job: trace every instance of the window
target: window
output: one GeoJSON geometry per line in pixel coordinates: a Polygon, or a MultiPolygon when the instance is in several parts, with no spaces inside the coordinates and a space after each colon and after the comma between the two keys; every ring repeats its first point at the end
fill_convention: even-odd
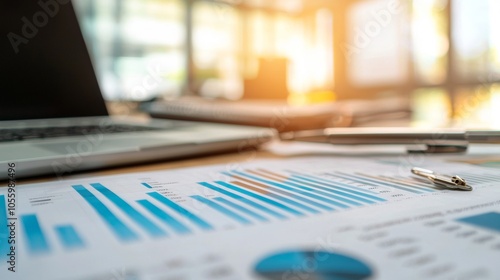
{"type": "Polygon", "coordinates": [[[336,46],[344,51],[335,55],[336,91],[345,98],[372,98],[383,95],[407,96],[413,103],[416,124],[449,125],[452,118],[455,125],[482,127],[500,126],[500,120],[494,106],[500,97],[499,86],[500,23],[497,15],[500,11],[500,2],[492,0],[469,1],[463,0],[360,0],[356,1],[345,1],[337,7],[334,17],[340,20],[340,27],[335,29],[336,46]]]}
{"type": "Polygon", "coordinates": [[[98,77],[106,99],[111,100],[144,100],[162,94],[179,95],[186,75],[185,58],[185,33],[183,1],[178,0],[80,0],[75,2],[80,15],[80,19],[89,48],[94,58],[94,62],[98,77]]]}
{"type": "Polygon", "coordinates": [[[156,96],[177,96],[184,93],[216,98],[240,99],[243,94],[245,81],[256,76],[261,58],[278,58],[286,60],[288,67],[287,86],[292,100],[300,104],[334,99],[371,98],[390,95],[403,96],[414,101],[417,123],[441,120],[444,125],[452,116],[458,124],[469,124],[471,118],[476,124],[491,123],[495,111],[491,106],[499,99],[500,65],[500,2],[493,0],[356,0],[350,1],[308,0],[78,0],[77,4],[86,37],[95,60],[99,78],[107,99],[143,100],[156,96]],[[311,98],[316,93],[323,93],[319,99],[311,98]],[[442,105],[423,106],[430,103],[439,103],[442,105]]]}

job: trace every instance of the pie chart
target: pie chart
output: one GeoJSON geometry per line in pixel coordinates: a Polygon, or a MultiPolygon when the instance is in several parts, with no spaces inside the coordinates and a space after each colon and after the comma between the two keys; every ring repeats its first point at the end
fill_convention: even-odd
{"type": "Polygon", "coordinates": [[[324,251],[298,251],[285,251],[267,256],[257,262],[254,269],[257,274],[263,278],[271,280],[294,279],[321,280],[358,280],[367,279],[373,276],[373,271],[366,263],[353,257],[342,254],[324,251]]]}

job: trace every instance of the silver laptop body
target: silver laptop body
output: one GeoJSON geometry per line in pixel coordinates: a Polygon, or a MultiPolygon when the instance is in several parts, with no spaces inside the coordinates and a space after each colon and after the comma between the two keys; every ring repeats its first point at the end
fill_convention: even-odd
{"type": "Polygon", "coordinates": [[[273,138],[275,134],[271,129],[216,124],[162,120],[134,119],[109,117],[95,75],[71,1],[25,1],[3,0],[0,4],[0,99],[0,180],[7,179],[9,165],[15,165],[17,178],[44,174],[62,176],[68,175],[77,171],[143,162],[177,158],[226,151],[247,151],[273,138]]]}

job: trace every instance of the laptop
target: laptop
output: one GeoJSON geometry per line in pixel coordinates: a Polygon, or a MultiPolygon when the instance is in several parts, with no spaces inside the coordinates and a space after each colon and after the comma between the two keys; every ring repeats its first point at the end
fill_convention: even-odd
{"type": "Polygon", "coordinates": [[[30,1],[1,0],[0,8],[0,180],[7,179],[9,166],[15,165],[17,178],[46,174],[50,175],[65,176],[77,171],[144,162],[178,158],[227,151],[234,151],[255,147],[274,138],[275,132],[270,129],[231,125],[150,119],[132,119],[109,116],[96,77],[73,6],[71,1],[50,0],[30,1]]]}

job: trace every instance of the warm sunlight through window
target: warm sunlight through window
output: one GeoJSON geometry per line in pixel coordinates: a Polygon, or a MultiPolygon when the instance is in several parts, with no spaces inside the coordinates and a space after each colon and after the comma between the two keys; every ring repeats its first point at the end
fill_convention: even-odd
{"type": "Polygon", "coordinates": [[[498,124],[498,110],[491,109],[494,103],[498,107],[498,87],[500,80],[500,0],[359,0],[355,1],[299,0],[75,0],[85,34],[106,99],[142,101],[155,97],[168,97],[192,94],[210,98],[237,99],[265,99],[285,101],[301,105],[335,100],[374,99],[385,97],[395,97],[413,101],[416,123],[431,122],[435,125],[454,124],[498,124]],[[470,106],[481,91],[488,93],[483,103],[470,106]]]}
{"type": "Polygon", "coordinates": [[[443,83],[446,79],[447,71],[447,56],[449,48],[449,43],[447,35],[446,8],[446,1],[438,0],[414,0],[413,7],[412,37],[416,78],[424,83],[433,84],[443,83]]]}
{"type": "Polygon", "coordinates": [[[185,34],[183,5],[181,0],[103,0],[97,1],[79,0],[74,2],[80,13],[80,18],[90,51],[94,58],[94,62],[105,98],[113,100],[143,100],[163,94],[180,95],[185,73],[184,40],[185,34]]]}

